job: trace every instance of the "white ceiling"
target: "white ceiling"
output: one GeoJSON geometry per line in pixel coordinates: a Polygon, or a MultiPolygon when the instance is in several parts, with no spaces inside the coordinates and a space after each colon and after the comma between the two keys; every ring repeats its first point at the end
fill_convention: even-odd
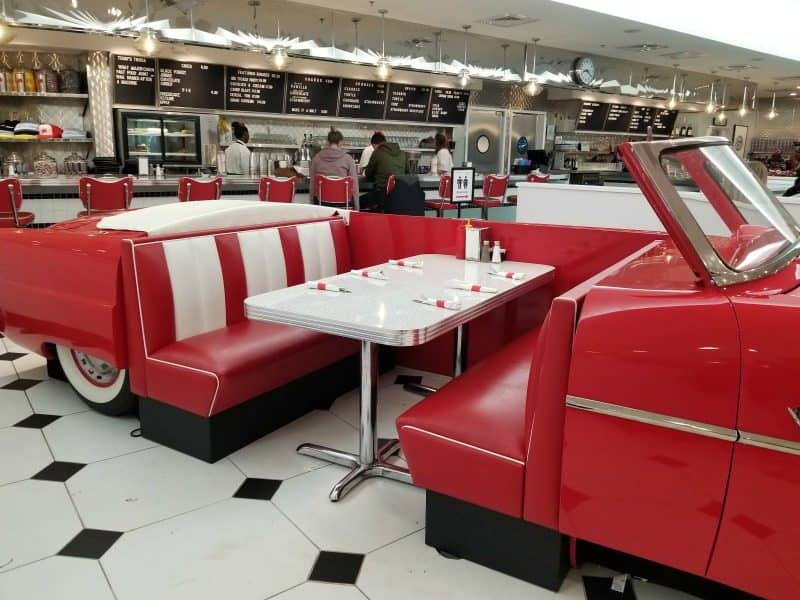
{"type": "MultiPolygon", "coordinates": [[[[792,88],[800,84],[800,61],[777,57],[694,36],[565,5],[547,0],[501,0],[497,2],[482,0],[379,0],[373,4],[366,0],[293,0],[290,4],[303,4],[375,16],[379,8],[388,8],[387,18],[422,24],[431,31],[435,29],[458,30],[464,24],[472,24],[471,33],[520,42],[528,42],[534,37],[541,38],[540,45],[668,67],[678,63],[682,69],[711,74],[715,70],[717,76],[741,79],[746,75],[765,89],[772,89],[776,81],[781,81],[777,87],[792,88]],[[535,18],[537,22],[505,28],[483,23],[485,18],[514,14],[535,18]],[[646,52],[619,48],[641,44],[659,45],[667,48],[646,52]],[[730,66],[750,66],[741,70],[729,70],[730,66]],[[686,54],[697,57],[686,59],[686,54]]],[[[770,5],[770,18],[792,21],[795,27],[800,20],[800,1],[787,1],[788,13],[770,5]]],[[[738,3],[716,0],[694,0],[719,6],[719,10],[739,13],[738,3]]],[[[773,32],[761,30],[751,32],[753,36],[769,36],[773,32]]],[[[673,10],[668,2],[657,2],[666,10],[673,10]]],[[[748,18],[749,9],[738,16],[742,21],[748,18]]],[[[682,16],[689,22],[694,16],[689,12],[682,16]]]]}

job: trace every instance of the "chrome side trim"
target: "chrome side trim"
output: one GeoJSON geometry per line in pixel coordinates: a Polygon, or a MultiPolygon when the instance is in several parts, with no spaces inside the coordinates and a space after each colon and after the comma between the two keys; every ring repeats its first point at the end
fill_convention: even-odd
{"type": "Polygon", "coordinates": [[[752,446],[795,455],[800,455],[800,443],[778,438],[746,432],[741,432],[740,442],[745,445],[752,446]]]}
{"type": "Polygon", "coordinates": [[[717,426],[676,417],[627,407],[568,395],[566,401],[567,407],[594,412],[605,415],[646,424],[731,442],[736,442],[740,438],[737,430],[717,426]]]}

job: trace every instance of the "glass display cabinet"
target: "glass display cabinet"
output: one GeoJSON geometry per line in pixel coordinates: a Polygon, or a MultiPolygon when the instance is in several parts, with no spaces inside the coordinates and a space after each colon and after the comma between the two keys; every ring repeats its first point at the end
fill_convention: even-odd
{"type": "Polygon", "coordinates": [[[201,165],[200,116],[162,113],[117,111],[117,125],[123,162],[145,157],[152,163],[181,166],[201,165]]]}

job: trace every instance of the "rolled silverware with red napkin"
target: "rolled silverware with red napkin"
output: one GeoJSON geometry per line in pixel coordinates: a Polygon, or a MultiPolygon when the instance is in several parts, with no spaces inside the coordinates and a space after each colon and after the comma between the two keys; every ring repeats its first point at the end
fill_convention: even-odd
{"type": "Polygon", "coordinates": [[[391,259],[387,262],[391,265],[405,267],[418,268],[422,268],[424,264],[424,261],[418,260],[401,259],[397,260],[391,259]]]}
{"type": "Polygon", "coordinates": [[[521,280],[525,277],[525,273],[520,273],[500,271],[495,271],[493,272],[489,272],[489,275],[496,277],[509,279],[516,280],[521,280]]]}
{"type": "Polygon", "coordinates": [[[378,269],[373,270],[365,269],[358,270],[351,270],[351,275],[368,278],[384,280],[388,279],[382,270],[378,269]]]}
{"type": "Polygon", "coordinates": [[[451,280],[446,284],[451,288],[474,292],[489,293],[496,293],[498,292],[497,288],[482,285],[467,281],[451,280]]]}
{"type": "Polygon", "coordinates": [[[328,283],[321,281],[310,281],[306,284],[308,288],[324,291],[351,293],[350,290],[346,289],[334,284],[328,283]]]}
{"type": "Polygon", "coordinates": [[[460,300],[456,299],[447,300],[443,299],[429,298],[423,296],[419,298],[415,298],[413,301],[450,310],[458,310],[461,308],[461,304],[460,300]]]}

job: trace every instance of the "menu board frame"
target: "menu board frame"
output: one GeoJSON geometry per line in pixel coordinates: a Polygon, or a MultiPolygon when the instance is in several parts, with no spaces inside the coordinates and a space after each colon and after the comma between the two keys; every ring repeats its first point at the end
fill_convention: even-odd
{"type": "MultiPolygon", "coordinates": [[[[427,122],[440,124],[463,125],[465,124],[471,98],[471,90],[467,89],[447,88],[432,86],[428,105],[427,118],[427,122]],[[443,119],[441,117],[434,119],[433,114],[433,108],[437,92],[454,92],[462,97],[466,95],[465,108],[463,112],[463,118],[454,120],[443,119]]],[[[455,113],[460,116],[460,113],[455,113]]]]}
{"type": "Polygon", "coordinates": [[[309,117],[324,117],[329,118],[336,117],[338,113],[338,109],[342,78],[334,76],[297,73],[287,73],[285,90],[284,113],[290,115],[309,117]],[[335,104],[329,112],[324,114],[317,112],[312,113],[306,112],[293,112],[290,108],[290,96],[292,88],[292,77],[299,78],[316,78],[330,80],[336,88],[335,100],[335,104]]]}
{"type": "Polygon", "coordinates": [[[385,113],[385,120],[390,121],[394,121],[413,122],[418,123],[422,122],[427,123],[432,93],[433,85],[408,84],[391,82],[388,88],[387,95],[387,101],[385,113]],[[391,104],[392,100],[392,92],[394,87],[415,88],[427,88],[427,102],[424,110],[421,114],[421,118],[405,118],[392,116],[392,108],[391,104]]]}
{"type": "MultiPolygon", "coordinates": [[[[113,68],[113,93],[114,103],[119,104],[155,106],[158,99],[158,60],[154,57],[146,57],[131,55],[114,55],[113,68]],[[136,63],[152,63],[152,81],[150,84],[138,82],[132,85],[121,85],[117,77],[117,71],[120,57],[121,59],[130,59],[123,62],[136,63]],[[120,99],[121,92],[131,94],[138,93],[144,88],[144,94],[152,94],[150,102],[142,101],[136,101],[140,98],[133,98],[132,95],[127,98],[120,99]]],[[[151,68],[147,66],[144,68],[151,68]]]]}
{"type": "MultiPolygon", "coordinates": [[[[258,114],[284,114],[286,106],[286,89],[288,78],[288,74],[283,71],[273,71],[269,70],[225,65],[225,85],[224,110],[234,112],[250,112],[258,114]],[[281,83],[275,86],[275,93],[280,106],[277,111],[269,109],[272,107],[260,108],[256,106],[244,108],[240,106],[232,106],[231,91],[231,80],[235,72],[242,73],[248,73],[267,74],[271,78],[277,75],[281,83]]],[[[241,104],[241,101],[236,100],[232,102],[241,104]]],[[[270,98],[272,101],[276,98],[270,98]]]]}
{"type": "MultiPolygon", "coordinates": [[[[157,63],[158,94],[156,107],[166,109],[182,108],[215,110],[225,110],[226,80],[227,65],[198,61],[184,61],[172,59],[165,59],[159,58],[157,63]],[[179,65],[184,65],[191,64],[193,73],[195,66],[199,66],[198,72],[204,70],[208,70],[210,74],[218,69],[222,69],[221,74],[211,77],[215,80],[219,78],[222,82],[219,98],[220,106],[213,105],[185,104],[181,102],[182,96],[177,96],[180,102],[162,103],[162,69],[170,68],[175,71],[175,67],[162,67],[162,62],[166,62],[179,65]],[[202,68],[205,65],[206,69],[202,68]]],[[[190,90],[187,94],[191,95],[194,93],[190,90]]],[[[210,95],[208,100],[214,100],[210,95]]]]}
{"type": "MultiPolygon", "coordinates": [[[[389,81],[341,77],[340,82],[337,112],[337,117],[344,118],[349,118],[367,120],[384,120],[389,96],[389,81]],[[376,118],[370,115],[363,115],[354,114],[342,115],[343,105],[343,95],[345,87],[349,82],[360,83],[369,83],[377,86],[384,85],[383,102],[380,112],[381,116],[376,118]]],[[[363,100],[359,98],[360,103],[363,100]]],[[[376,109],[373,105],[371,108],[376,109]]]]}

